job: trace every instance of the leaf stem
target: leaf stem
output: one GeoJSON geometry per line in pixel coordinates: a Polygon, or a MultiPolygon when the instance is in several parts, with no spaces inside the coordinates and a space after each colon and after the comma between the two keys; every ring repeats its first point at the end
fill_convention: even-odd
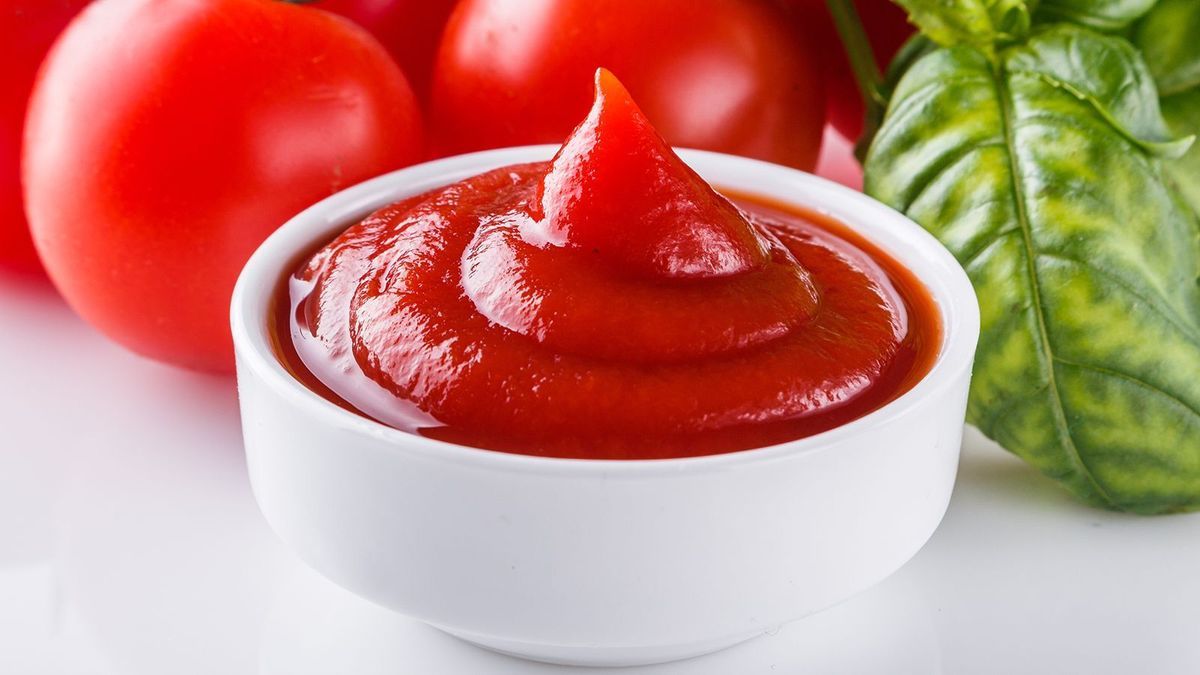
{"type": "Polygon", "coordinates": [[[882,75],[880,71],[867,35],[855,6],[852,0],[827,0],[827,4],[850,64],[865,105],[869,107],[873,103],[880,104],[884,102],[880,90],[882,75]]]}

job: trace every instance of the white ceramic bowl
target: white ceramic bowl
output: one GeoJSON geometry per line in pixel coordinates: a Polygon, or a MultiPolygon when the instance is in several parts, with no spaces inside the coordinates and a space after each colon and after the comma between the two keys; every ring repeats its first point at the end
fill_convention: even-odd
{"type": "Polygon", "coordinates": [[[835,216],[889,252],[928,286],[941,312],[945,338],[932,372],[901,398],[858,420],[819,435],[767,448],[696,458],[638,461],[569,460],[507,454],[452,445],[394,430],[339,408],[307,389],[282,367],[271,346],[272,293],[299,253],[389,202],[508,164],[549,159],[554,145],[488,151],[431,162],[382,176],[326,199],[291,220],[265,242],[248,263],[233,294],[232,319],[246,451],[255,497],[272,528],[311,567],[356,594],[494,650],[551,662],[594,665],[626,665],[667,661],[715,651],[842,601],[887,577],[918,551],[941,521],[952,490],[961,441],[968,384],[979,327],[977,300],[962,268],[937,241],[909,219],[857,192],[802,172],[754,160],[700,151],[680,151],[684,160],[715,185],[812,207],[835,216]]]}

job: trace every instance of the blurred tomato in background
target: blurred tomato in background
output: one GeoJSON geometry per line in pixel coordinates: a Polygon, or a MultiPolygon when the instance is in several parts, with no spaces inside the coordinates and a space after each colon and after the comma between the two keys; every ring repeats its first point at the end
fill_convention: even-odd
{"type": "MultiPolygon", "coordinates": [[[[828,121],[846,137],[853,140],[862,134],[865,111],[862,98],[844,50],[835,29],[831,25],[820,33],[830,41],[829,52],[831,56],[827,82],[828,110],[828,121]]],[[[854,0],[873,49],[875,58],[882,73],[895,55],[916,29],[907,22],[907,13],[889,0],[854,0]]]]}
{"type": "Polygon", "coordinates": [[[422,159],[420,110],[404,75],[381,45],[361,27],[317,8],[265,0],[100,0],[69,27],[46,60],[29,107],[23,162],[27,209],[37,248],[53,281],[74,309],[94,326],[131,350],[173,364],[208,370],[232,370],[233,361],[228,316],[230,294],[239,271],[254,249],[283,222],[313,203],[355,183],[422,159]]]}
{"type": "MultiPolygon", "coordinates": [[[[828,122],[849,140],[854,141],[862,134],[865,112],[863,100],[844,48],[834,25],[825,0],[781,0],[781,4],[791,11],[802,32],[818,45],[825,71],[828,122]]],[[[878,66],[882,73],[905,42],[915,33],[915,29],[907,20],[906,12],[890,0],[853,0],[870,42],[878,66]]]]}
{"type": "Polygon", "coordinates": [[[27,102],[38,68],[54,40],[76,14],[87,4],[89,0],[7,0],[0,4],[0,76],[0,266],[23,272],[35,272],[41,268],[31,240],[24,213],[20,184],[20,148],[27,102]]]}
{"type": "Polygon", "coordinates": [[[776,3],[759,0],[710,0],[701,4],[683,0],[462,0],[450,17],[434,68],[431,121],[436,151],[451,154],[504,146],[561,142],[588,110],[593,72],[601,65],[620,77],[661,134],[673,145],[706,149],[753,157],[810,170],[818,157],[825,114],[825,100],[817,46],[776,3]]]}
{"type": "MultiPolygon", "coordinates": [[[[201,369],[228,370],[232,361],[226,314],[229,292],[244,261],[267,235],[293,214],[341,188],[427,157],[503,146],[560,142],[588,110],[594,68],[608,66],[622,79],[672,144],[743,155],[818,172],[851,186],[861,186],[861,173],[842,137],[826,127],[827,120],[852,139],[861,130],[862,104],[824,0],[638,0],[318,0],[302,6],[278,0],[97,0],[48,58],[25,129],[25,198],[38,247],[56,287],[88,322],[132,350],[159,360],[201,369]],[[431,113],[423,133],[420,108],[431,113]]],[[[18,160],[27,101],[39,63],[56,36],[88,0],[9,0],[0,11],[0,55],[6,59],[0,115],[0,267],[40,269],[23,213],[18,160]]],[[[856,0],[882,66],[910,32],[903,13],[886,0],[856,0]]]]}
{"type": "Polygon", "coordinates": [[[414,90],[422,100],[427,100],[434,57],[446,21],[455,4],[455,0],[321,0],[315,6],[350,18],[371,32],[388,50],[405,73],[414,90]]]}

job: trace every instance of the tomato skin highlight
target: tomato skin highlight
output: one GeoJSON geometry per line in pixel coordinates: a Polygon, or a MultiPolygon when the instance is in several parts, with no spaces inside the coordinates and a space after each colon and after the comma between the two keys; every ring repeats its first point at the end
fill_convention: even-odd
{"type": "Polygon", "coordinates": [[[25,216],[20,184],[20,152],[26,108],[39,66],[56,38],[72,19],[91,0],[7,0],[0,9],[0,59],[5,64],[0,71],[0,267],[23,273],[39,273],[42,268],[31,238],[25,216]]]}
{"type": "Polygon", "coordinates": [[[368,30],[385,46],[405,73],[414,91],[423,101],[427,102],[434,59],[444,26],[455,4],[454,0],[323,0],[314,6],[349,18],[368,30]]]}
{"type": "Polygon", "coordinates": [[[263,239],[294,214],[318,200],[359,181],[419,160],[422,154],[419,110],[403,74],[370,34],[349,21],[317,9],[260,0],[102,0],[71,25],[50,54],[35,89],[27,121],[23,169],[26,201],[35,243],[55,284],[82,318],[124,346],[151,358],[196,369],[230,371],[234,362],[227,315],[230,292],[244,262],[263,239]]]}
{"type": "Polygon", "coordinates": [[[450,17],[434,69],[431,117],[436,151],[447,154],[514,145],[560,142],[589,109],[591,76],[597,67],[606,67],[622,80],[668,143],[748,156],[811,170],[819,152],[825,107],[821,69],[813,45],[780,8],[769,2],[742,0],[709,0],[702,11],[682,0],[585,0],[508,2],[504,0],[462,0],[450,17]]]}

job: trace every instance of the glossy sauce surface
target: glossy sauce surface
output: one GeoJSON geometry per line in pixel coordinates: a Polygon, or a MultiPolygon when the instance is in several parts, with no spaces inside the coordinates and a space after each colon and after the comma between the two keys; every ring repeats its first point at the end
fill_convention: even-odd
{"type": "Polygon", "coordinates": [[[810,435],[862,416],[910,389],[931,367],[941,340],[936,309],[924,286],[885,254],[827,217],[745,196],[722,197],[682,163],[657,135],[615,78],[599,74],[596,106],[551,162],[502,168],[383,208],[304,259],[279,292],[278,340],[282,359],[299,379],[337,404],[405,431],[476,447],[533,455],[604,459],[663,458],[711,454],[760,447],[810,435]]]}

